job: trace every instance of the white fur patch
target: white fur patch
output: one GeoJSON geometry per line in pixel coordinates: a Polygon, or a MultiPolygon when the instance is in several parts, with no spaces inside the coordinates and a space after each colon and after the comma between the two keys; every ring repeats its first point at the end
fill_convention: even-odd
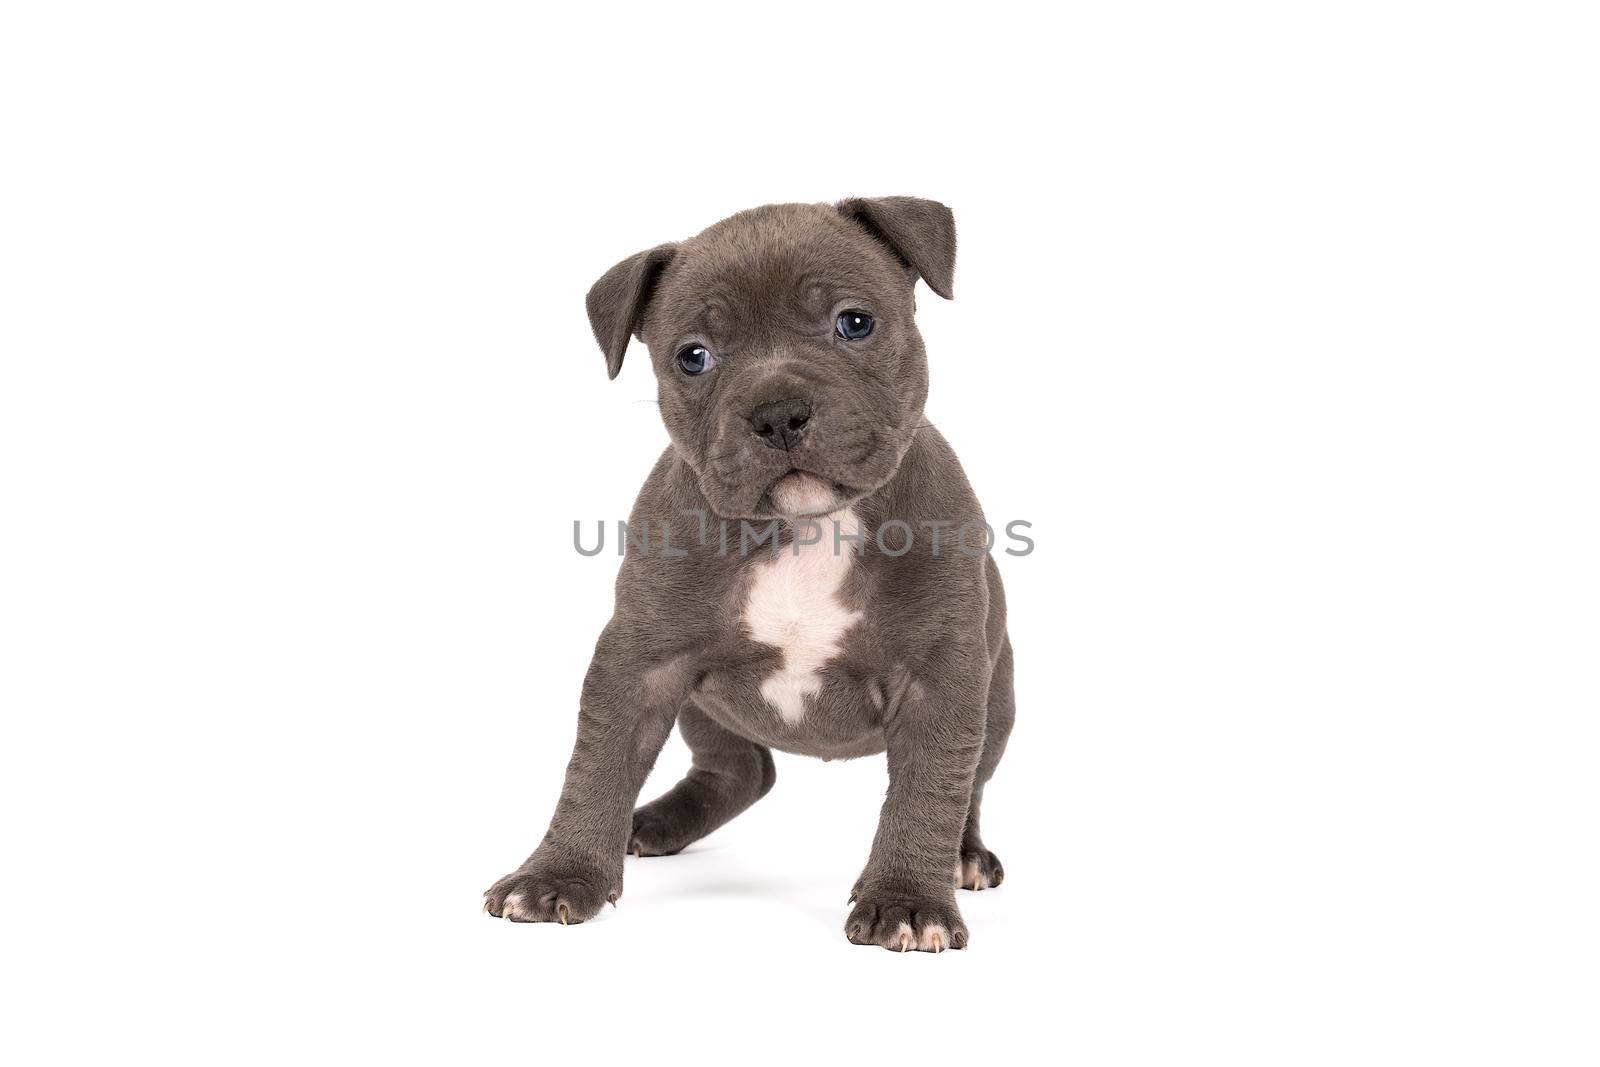
{"type": "Polygon", "coordinates": [[[783,654],[783,665],[760,685],[762,696],[788,724],[798,723],[806,713],[806,697],[820,693],[824,665],[839,652],[842,635],[861,618],[861,612],[848,609],[837,596],[854,561],[857,537],[862,526],[857,515],[848,509],[815,521],[811,530],[801,526],[795,543],[770,561],[758,564],[743,616],[746,629],[751,639],[777,648],[783,654]],[[835,521],[838,525],[838,548],[835,552],[835,521]],[[814,544],[797,543],[816,539],[814,544]]]}

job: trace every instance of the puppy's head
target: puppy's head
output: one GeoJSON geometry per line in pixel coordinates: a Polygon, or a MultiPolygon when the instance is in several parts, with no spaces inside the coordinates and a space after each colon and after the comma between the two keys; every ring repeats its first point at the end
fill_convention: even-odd
{"type": "Polygon", "coordinates": [[[953,216],[946,206],[929,200],[897,197],[847,200],[835,205],[772,205],[736,214],[683,243],[662,245],[620,261],[591,288],[587,300],[589,318],[613,379],[618,373],[631,335],[648,344],[658,381],[661,414],[676,448],[718,514],[732,519],[823,514],[839,509],[886,484],[897,468],[919,426],[927,389],[927,359],[914,319],[913,287],[918,276],[945,299],[951,296],[955,243],[953,216]]]}

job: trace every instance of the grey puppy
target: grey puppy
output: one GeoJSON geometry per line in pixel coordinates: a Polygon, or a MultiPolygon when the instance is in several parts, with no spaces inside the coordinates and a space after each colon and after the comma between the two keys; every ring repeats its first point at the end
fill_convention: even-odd
{"type": "Polygon", "coordinates": [[[532,856],[486,892],[488,913],[516,921],[580,923],[622,894],[624,855],[667,856],[712,832],[765,795],[775,782],[772,748],[831,760],[887,752],[890,782],[870,856],[854,888],[845,929],[849,941],[902,951],[964,948],[969,938],[953,890],[999,886],[1004,870],[979,835],[980,802],[1014,722],[1012,663],[1000,577],[992,557],[956,533],[983,529],[981,508],[951,447],[921,416],[929,384],[924,346],[914,320],[916,279],[950,299],[955,255],[954,217],[944,205],[924,199],[895,197],[767,206],[734,215],[684,243],[659,245],[616,264],[589,291],[586,307],[611,377],[618,375],[631,334],[649,345],[662,411],[672,441],[643,486],[629,520],[631,536],[617,583],[614,615],[602,633],[582,688],[576,744],[550,829],[532,856]],[[675,721],[693,753],[693,770],[666,794],[634,811],[640,789],[675,721]]]}

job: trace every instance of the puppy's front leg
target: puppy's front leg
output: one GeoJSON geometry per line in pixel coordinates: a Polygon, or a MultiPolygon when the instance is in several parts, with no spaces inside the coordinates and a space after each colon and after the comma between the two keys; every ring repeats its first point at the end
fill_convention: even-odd
{"type": "Polygon", "coordinates": [[[672,726],[682,688],[671,668],[644,669],[613,621],[602,636],[583,685],[577,739],[554,816],[541,844],[516,871],[499,880],[485,893],[488,913],[516,921],[578,923],[595,916],[607,900],[614,903],[622,892],[623,858],[635,800],[672,726]]]}
{"type": "Polygon", "coordinates": [[[897,951],[965,948],[969,936],[956,903],[954,874],[974,776],[982,746],[989,667],[981,648],[955,651],[911,681],[885,727],[890,783],[870,857],[850,899],[855,903],[845,926],[848,939],[857,944],[873,944],[897,951]]]}

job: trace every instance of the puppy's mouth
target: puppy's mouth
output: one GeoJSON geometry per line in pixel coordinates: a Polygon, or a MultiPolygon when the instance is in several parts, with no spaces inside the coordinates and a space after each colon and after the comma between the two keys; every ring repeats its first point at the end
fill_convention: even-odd
{"type": "Polygon", "coordinates": [[[763,498],[773,512],[787,518],[814,518],[824,516],[838,509],[850,494],[844,487],[830,482],[812,473],[792,468],[773,482],[764,492],[763,498]]]}
{"type": "Polygon", "coordinates": [[[781,451],[765,446],[747,434],[730,433],[732,449],[713,441],[711,458],[695,466],[701,487],[716,513],[726,518],[768,519],[775,518],[816,518],[834,514],[850,506],[888,482],[896,470],[910,437],[871,428],[844,437],[836,436],[823,448],[814,440],[781,451]]]}

